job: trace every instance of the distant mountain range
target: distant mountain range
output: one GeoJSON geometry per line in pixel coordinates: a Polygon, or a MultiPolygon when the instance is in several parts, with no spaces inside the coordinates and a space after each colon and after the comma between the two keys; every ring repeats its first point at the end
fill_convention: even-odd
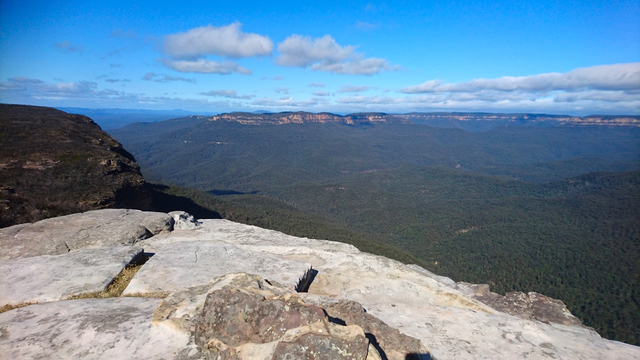
{"type": "Polygon", "coordinates": [[[269,124],[274,125],[323,123],[362,124],[388,123],[395,124],[406,124],[411,123],[444,128],[460,128],[473,131],[486,130],[500,126],[525,126],[548,127],[569,125],[574,126],[611,126],[640,127],[640,116],[622,116],[596,115],[581,117],[562,115],[528,114],[471,113],[419,113],[397,114],[373,113],[356,113],[343,116],[329,113],[290,112],[270,113],[258,113],[234,112],[209,117],[209,121],[233,121],[245,125],[262,125],[269,124]]]}
{"type": "Polygon", "coordinates": [[[565,125],[584,126],[613,126],[640,127],[640,116],[625,116],[595,115],[582,117],[563,115],[524,114],[476,113],[440,112],[428,113],[387,114],[383,113],[359,113],[344,115],[339,115],[325,112],[321,113],[299,112],[286,112],[272,113],[265,110],[260,110],[252,112],[237,112],[218,114],[214,112],[208,113],[198,113],[179,109],[169,110],[113,109],[97,109],[66,107],[62,107],[57,109],[70,113],[82,114],[90,117],[105,130],[117,129],[136,122],[154,122],[190,116],[203,116],[215,121],[235,121],[246,125],[306,123],[324,123],[335,122],[347,124],[385,123],[412,123],[444,128],[459,128],[471,131],[482,131],[504,125],[548,127],[565,125]]]}

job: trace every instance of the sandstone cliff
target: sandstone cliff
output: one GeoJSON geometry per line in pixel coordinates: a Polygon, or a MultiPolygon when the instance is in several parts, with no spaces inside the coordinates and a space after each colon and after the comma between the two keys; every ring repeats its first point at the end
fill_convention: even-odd
{"type": "Polygon", "coordinates": [[[122,148],[121,144],[103,131],[90,119],[84,116],[69,114],[55,109],[42,107],[0,104],[0,227],[86,210],[113,207],[149,207],[151,199],[144,188],[144,180],[132,155],[122,148]]]}
{"type": "Polygon", "coordinates": [[[640,359],[640,347],[603,339],[594,330],[584,327],[557,301],[535,293],[501,296],[490,292],[487,286],[455,282],[417,267],[359,251],[353,246],[329,241],[294,237],[281,233],[219,219],[197,221],[183,212],[162,213],[109,209],[86,212],[0,229],[0,272],[0,303],[22,306],[0,314],[0,353],[11,359],[46,357],[113,359],[394,359],[640,359]],[[124,296],[65,300],[71,297],[105,288],[126,265],[142,263],[148,257],[123,292],[124,296]]]}
{"type": "Polygon", "coordinates": [[[209,117],[209,121],[222,121],[235,122],[245,125],[272,125],[326,123],[338,123],[350,125],[359,124],[406,124],[415,123],[436,126],[440,126],[445,123],[452,125],[456,123],[484,123],[488,126],[516,125],[537,126],[617,126],[640,127],[640,116],[593,115],[584,117],[560,115],[528,114],[474,113],[420,113],[398,114],[372,113],[358,113],[342,116],[329,113],[290,112],[260,114],[237,112],[232,112],[209,117]]]}
{"type": "Polygon", "coordinates": [[[258,114],[237,112],[218,115],[211,117],[208,121],[224,121],[237,122],[244,125],[283,125],[287,124],[336,123],[351,125],[360,124],[390,123],[395,124],[409,123],[411,122],[395,116],[382,113],[359,113],[342,116],[329,113],[288,112],[284,112],[271,114],[258,114]]]}

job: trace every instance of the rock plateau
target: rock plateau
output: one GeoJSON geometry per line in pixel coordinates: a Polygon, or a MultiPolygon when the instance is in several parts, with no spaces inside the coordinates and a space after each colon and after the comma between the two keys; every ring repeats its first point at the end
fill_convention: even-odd
{"type": "Polygon", "coordinates": [[[182,211],[169,214],[128,210],[96,210],[0,229],[1,268],[0,305],[23,305],[0,314],[0,355],[8,359],[55,358],[204,359],[528,359],[640,359],[640,347],[604,339],[571,315],[561,302],[535,293],[498,295],[490,292],[488,286],[454,282],[421,268],[363,252],[348,244],[303,238],[224,220],[197,220],[182,211]],[[104,289],[126,265],[142,261],[143,254],[150,258],[135,275],[121,297],[66,300],[71,296],[104,289]]]}

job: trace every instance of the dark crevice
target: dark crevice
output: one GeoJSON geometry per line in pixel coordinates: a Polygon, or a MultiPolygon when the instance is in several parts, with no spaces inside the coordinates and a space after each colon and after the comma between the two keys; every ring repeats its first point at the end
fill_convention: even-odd
{"type": "Polygon", "coordinates": [[[298,292],[308,292],[308,289],[318,273],[318,271],[313,269],[314,268],[310,268],[298,281],[297,285],[295,286],[295,290],[298,292]]]}
{"type": "Polygon", "coordinates": [[[374,334],[370,333],[365,333],[366,338],[368,339],[370,344],[374,346],[374,347],[378,352],[382,360],[388,360],[388,358],[378,342],[374,334]]]}

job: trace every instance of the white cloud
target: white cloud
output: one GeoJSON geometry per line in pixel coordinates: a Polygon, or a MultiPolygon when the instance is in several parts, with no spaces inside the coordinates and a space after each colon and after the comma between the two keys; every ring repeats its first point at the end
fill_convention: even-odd
{"type": "Polygon", "coordinates": [[[181,77],[173,76],[165,74],[158,74],[151,72],[149,72],[144,75],[142,79],[144,80],[157,82],[162,83],[172,82],[177,81],[181,81],[191,83],[196,83],[195,79],[181,77]]]}
{"type": "Polygon", "coordinates": [[[280,87],[281,88],[277,88],[274,90],[276,93],[289,94],[289,90],[288,88],[280,87]]]}
{"type": "Polygon", "coordinates": [[[315,96],[327,96],[331,95],[330,92],[322,91],[316,91],[312,93],[315,96]]]}
{"type": "Polygon", "coordinates": [[[70,41],[63,41],[65,42],[58,43],[54,43],[54,47],[59,51],[66,54],[74,53],[78,53],[82,54],[84,51],[84,46],[71,44],[70,41]]]}
{"type": "Polygon", "coordinates": [[[343,86],[337,91],[341,93],[354,92],[362,92],[370,89],[370,87],[366,86],[357,86],[349,84],[343,86]]]}
{"type": "Polygon", "coordinates": [[[151,96],[141,93],[131,93],[109,89],[98,89],[98,84],[90,81],[84,81],[65,83],[47,83],[41,80],[23,77],[14,77],[0,83],[0,102],[48,106],[71,106],[102,107],[106,106],[134,108],[164,108],[168,109],[183,108],[220,109],[225,108],[230,110],[237,109],[237,103],[227,101],[211,102],[204,99],[179,98],[163,96],[151,96]]]}
{"type": "Polygon", "coordinates": [[[329,72],[338,74],[361,75],[371,75],[385,71],[393,70],[397,70],[398,66],[392,66],[386,59],[370,58],[364,58],[364,55],[355,51],[355,47],[351,46],[341,46],[329,35],[314,39],[295,34],[290,36],[277,46],[280,54],[276,60],[277,65],[292,67],[308,67],[312,70],[329,72]]]}
{"type": "Polygon", "coordinates": [[[165,36],[163,43],[163,49],[166,54],[176,59],[196,59],[208,55],[214,55],[231,58],[245,58],[257,56],[266,56],[271,55],[273,48],[273,43],[268,37],[251,33],[243,33],[240,28],[242,26],[238,21],[227,26],[215,27],[211,25],[192,29],[186,32],[169,35],[165,36]]]}
{"type": "Polygon", "coordinates": [[[446,83],[440,80],[431,80],[418,85],[402,88],[397,92],[413,95],[405,98],[407,103],[416,104],[420,106],[438,107],[444,110],[451,109],[493,111],[513,111],[593,114],[594,113],[621,113],[636,114],[640,112],[640,63],[626,63],[623,64],[604,65],[575,69],[565,73],[548,73],[516,77],[508,76],[492,79],[475,79],[470,81],[455,83],[446,83]]]}
{"type": "Polygon", "coordinates": [[[161,59],[160,61],[165,65],[176,71],[181,72],[204,73],[210,74],[214,73],[219,74],[225,74],[238,73],[247,75],[253,73],[248,69],[244,68],[237,63],[232,61],[228,61],[218,62],[205,59],[191,60],[177,60],[161,59]]]}
{"type": "Polygon", "coordinates": [[[324,87],[327,85],[324,83],[318,83],[312,82],[307,85],[310,87],[324,87]]]}
{"type": "Polygon", "coordinates": [[[436,92],[467,92],[483,90],[510,91],[532,91],[536,92],[549,91],[571,91],[592,89],[593,90],[627,90],[640,89],[640,63],[629,63],[625,64],[603,65],[584,68],[580,68],[564,73],[547,73],[535,75],[518,77],[506,76],[495,79],[475,79],[470,81],[451,84],[446,84],[439,80],[431,80],[419,85],[406,87],[398,90],[403,93],[412,94],[436,92]]]}
{"type": "Polygon", "coordinates": [[[324,100],[320,99],[311,99],[299,101],[295,100],[291,97],[284,97],[279,99],[265,98],[255,99],[250,104],[263,107],[287,108],[306,108],[313,107],[319,104],[324,100]]]}
{"type": "Polygon", "coordinates": [[[252,98],[256,96],[254,95],[237,95],[237,94],[236,90],[213,90],[211,91],[199,93],[203,95],[236,99],[243,99],[247,100],[252,98]]]}

